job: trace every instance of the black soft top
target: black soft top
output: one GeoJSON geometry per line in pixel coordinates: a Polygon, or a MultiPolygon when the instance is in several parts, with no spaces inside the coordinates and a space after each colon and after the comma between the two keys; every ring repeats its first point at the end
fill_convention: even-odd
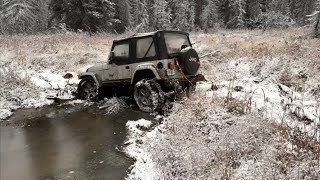
{"type": "Polygon", "coordinates": [[[127,38],[116,40],[113,41],[116,42],[123,41],[131,39],[146,37],[149,36],[154,36],[158,34],[169,33],[185,34],[185,35],[189,36],[189,33],[181,31],[165,30],[159,30],[157,31],[145,33],[141,33],[135,34],[127,38]]]}

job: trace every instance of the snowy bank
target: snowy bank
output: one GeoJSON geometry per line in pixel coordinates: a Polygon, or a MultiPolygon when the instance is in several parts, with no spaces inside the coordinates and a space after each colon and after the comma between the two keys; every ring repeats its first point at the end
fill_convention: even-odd
{"type": "Polygon", "coordinates": [[[53,96],[53,97],[57,96],[67,98],[73,98],[72,94],[75,90],[79,81],[76,75],[69,79],[64,78],[64,73],[60,72],[53,72],[50,70],[44,70],[33,68],[35,69],[29,68],[25,69],[21,66],[17,66],[13,70],[13,64],[6,67],[0,68],[2,70],[0,72],[4,86],[1,87],[0,94],[2,95],[0,99],[0,120],[4,120],[8,118],[12,115],[15,110],[22,108],[38,108],[43,106],[52,104],[54,101],[46,99],[53,96]]]}
{"type": "MultiPolygon", "coordinates": [[[[175,104],[173,111],[162,125],[158,125],[152,130],[143,128],[145,121],[137,122],[128,122],[129,138],[125,152],[136,160],[127,179],[254,179],[258,177],[283,179],[316,178],[320,172],[319,166],[317,153],[320,149],[319,142],[319,101],[313,90],[319,82],[316,75],[305,80],[305,91],[295,89],[299,84],[289,87],[289,83],[280,78],[286,74],[285,66],[277,63],[283,63],[283,59],[263,59],[271,64],[264,63],[257,72],[257,62],[248,58],[242,58],[237,60],[214,64],[216,79],[210,79],[210,83],[206,82],[198,84],[194,97],[185,100],[179,104],[175,104]]],[[[293,70],[293,77],[298,76],[297,80],[291,80],[296,82],[300,80],[299,74],[302,71],[298,68],[293,70]]]]}
{"type": "Polygon", "coordinates": [[[152,144],[156,138],[161,138],[162,134],[160,133],[161,125],[158,126],[152,130],[148,131],[153,122],[143,119],[136,121],[128,121],[126,125],[129,133],[127,142],[125,142],[126,147],[125,148],[125,153],[131,158],[135,159],[135,164],[130,167],[131,171],[125,179],[131,180],[140,179],[151,180],[156,179],[159,175],[156,165],[152,159],[149,152],[152,151],[152,144]]]}

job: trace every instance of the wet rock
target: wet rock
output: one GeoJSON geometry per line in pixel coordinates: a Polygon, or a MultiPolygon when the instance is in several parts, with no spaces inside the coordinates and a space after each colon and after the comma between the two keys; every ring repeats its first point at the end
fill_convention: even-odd
{"type": "Polygon", "coordinates": [[[211,90],[214,91],[218,90],[218,86],[217,85],[212,83],[211,90]]]}
{"type": "Polygon", "coordinates": [[[72,79],[74,77],[71,73],[67,73],[62,77],[65,79],[72,79]]]}
{"type": "Polygon", "coordinates": [[[229,121],[227,121],[226,124],[230,125],[230,126],[234,124],[236,122],[232,120],[229,121]]]}
{"type": "Polygon", "coordinates": [[[244,88],[241,86],[236,86],[234,89],[234,91],[239,92],[241,92],[244,88]]]}
{"type": "Polygon", "coordinates": [[[308,79],[308,77],[307,72],[303,71],[301,71],[298,73],[298,77],[301,79],[308,79]]]}
{"type": "Polygon", "coordinates": [[[256,78],[252,81],[257,84],[258,84],[262,82],[263,82],[264,79],[262,78],[256,78]]]}
{"type": "Polygon", "coordinates": [[[138,139],[134,142],[136,142],[136,144],[143,144],[143,141],[140,139],[138,139]]]}
{"type": "Polygon", "coordinates": [[[133,143],[131,141],[127,141],[123,144],[126,146],[130,145],[131,144],[133,143]]]}

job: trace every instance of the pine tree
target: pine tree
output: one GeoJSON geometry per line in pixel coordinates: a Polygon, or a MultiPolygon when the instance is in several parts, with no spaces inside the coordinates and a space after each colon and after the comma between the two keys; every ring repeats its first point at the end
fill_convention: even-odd
{"type": "Polygon", "coordinates": [[[209,28],[213,28],[215,24],[217,21],[217,11],[216,2],[213,0],[208,0],[208,4],[203,7],[203,10],[201,14],[200,24],[201,28],[205,30],[206,32],[209,28]]]}
{"type": "Polygon", "coordinates": [[[193,29],[194,28],[195,18],[195,4],[193,0],[189,1],[190,0],[175,0],[177,1],[171,0],[170,5],[170,6],[172,13],[172,21],[173,27],[177,29],[178,30],[189,31],[193,29]]]}
{"type": "Polygon", "coordinates": [[[153,28],[157,30],[164,29],[169,29],[171,28],[170,21],[171,17],[171,13],[169,10],[168,6],[168,2],[165,0],[155,0],[154,3],[152,10],[153,8],[153,18],[150,19],[153,19],[153,28]]]}
{"type": "Polygon", "coordinates": [[[231,4],[233,11],[234,15],[233,19],[229,22],[228,21],[229,27],[234,27],[241,28],[245,26],[245,13],[246,13],[245,9],[246,5],[246,1],[244,0],[233,0],[231,4]]]}
{"type": "Polygon", "coordinates": [[[148,4],[146,0],[130,0],[130,14],[129,23],[132,30],[136,32],[145,32],[149,30],[150,30],[150,24],[149,17],[148,4]]]}
{"type": "Polygon", "coordinates": [[[47,26],[45,26],[47,19],[48,15],[47,10],[47,1],[35,0],[2,0],[0,3],[0,11],[1,9],[0,16],[1,30],[4,34],[4,32],[12,33],[31,32],[42,30],[47,26]]]}
{"type": "Polygon", "coordinates": [[[114,16],[114,5],[111,1],[107,0],[51,0],[50,6],[50,10],[52,10],[53,14],[49,22],[49,26],[54,19],[59,23],[64,23],[68,27],[75,31],[82,30],[92,32],[102,31],[110,29],[112,27],[112,23],[110,21],[114,16]]]}
{"type": "Polygon", "coordinates": [[[316,38],[320,38],[320,0],[316,0],[314,4],[315,5],[315,9],[313,13],[314,14],[308,15],[307,16],[309,19],[311,23],[314,27],[314,33],[313,33],[316,38]]]}

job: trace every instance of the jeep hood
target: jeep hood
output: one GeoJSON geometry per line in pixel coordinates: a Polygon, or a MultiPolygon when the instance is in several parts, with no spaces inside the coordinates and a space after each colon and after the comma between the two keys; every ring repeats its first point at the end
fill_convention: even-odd
{"type": "Polygon", "coordinates": [[[102,71],[103,69],[103,65],[101,64],[96,64],[98,65],[94,65],[87,68],[87,72],[93,72],[102,71]]]}

